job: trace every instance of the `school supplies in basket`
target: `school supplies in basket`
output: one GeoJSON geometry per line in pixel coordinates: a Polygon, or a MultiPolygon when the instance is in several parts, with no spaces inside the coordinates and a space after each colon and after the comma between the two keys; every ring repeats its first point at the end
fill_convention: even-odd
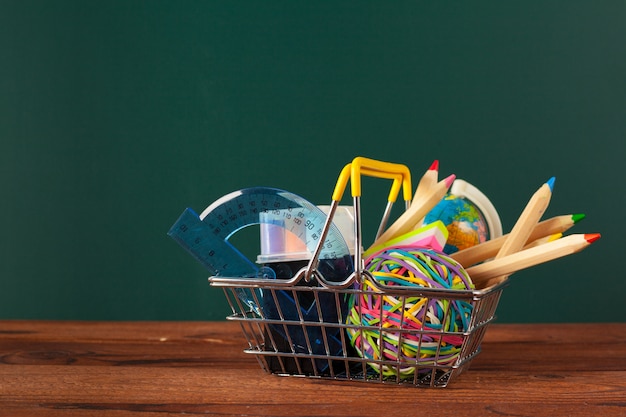
{"type": "MultiPolygon", "coordinates": [[[[544,186],[530,201],[511,233],[449,255],[440,250],[448,232],[441,223],[423,225],[424,217],[446,194],[455,177],[451,175],[438,182],[438,161],[425,173],[412,199],[410,171],[404,165],[357,157],[342,169],[328,206],[323,210],[296,194],[272,188],[255,187],[234,192],[219,199],[199,215],[188,208],[167,233],[211,271],[210,285],[222,288],[232,310],[228,320],[239,322],[249,345],[244,352],[254,355],[263,369],[273,374],[444,388],[468,367],[478,353],[485,331],[492,321],[508,276],[516,271],[581,250],[600,237],[598,233],[559,238],[553,234],[565,232],[581,217],[566,216],[539,222],[549,200],[544,186]],[[375,240],[364,253],[361,229],[361,176],[377,177],[392,180],[388,201],[375,240]],[[255,262],[246,259],[229,241],[231,235],[251,224],[262,224],[264,249],[255,262]],[[349,244],[334,220],[349,182],[354,206],[347,217],[354,222],[349,244]],[[387,227],[392,207],[402,189],[406,211],[387,227]]],[[[553,180],[547,183],[551,195],[553,180]]]]}

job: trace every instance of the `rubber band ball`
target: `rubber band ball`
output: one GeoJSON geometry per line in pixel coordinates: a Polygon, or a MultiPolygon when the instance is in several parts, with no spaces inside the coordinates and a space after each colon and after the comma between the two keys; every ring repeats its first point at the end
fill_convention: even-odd
{"type": "Polygon", "coordinates": [[[360,291],[356,292],[349,301],[349,314],[347,320],[347,331],[351,345],[361,357],[373,360],[367,364],[376,372],[386,377],[412,378],[417,374],[429,372],[436,367],[453,366],[459,357],[464,339],[464,332],[469,330],[473,305],[464,299],[438,298],[418,296],[419,288],[433,288],[451,290],[474,290],[474,285],[462,266],[442,252],[420,247],[399,247],[386,248],[369,256],[365,261],[365,269],[370,272],[375,282],[367,274],[363,274],[360,291]],[[392,291],[395,286],[414,287],[417,291],[411,291],[406,295],[397,295],[398,291],[392,291]]]}

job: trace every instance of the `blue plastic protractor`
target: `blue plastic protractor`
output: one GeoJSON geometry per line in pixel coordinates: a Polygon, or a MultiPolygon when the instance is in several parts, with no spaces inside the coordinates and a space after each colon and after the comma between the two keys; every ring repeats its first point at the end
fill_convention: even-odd
{"type": "MultiPolygon", "coordinates": [[[[267,187],[252,187],[230,193],[216,200],[199,215],[190,208],[186,209],[167,233],[189,252],[215,276],[230,277],[262,277],[265,271],[258,265],[251,261],[228,241],[238,231],[246,227],[268,221],[262,219],[271,218],[273,224],[279,224],[302,240],[310,254],[314,253],[321,237],[326,219],[326,214],[316,206],[298,195],[279,189],[267,187]],[[261,216],[262,213],[272,213],[274,216],[261,216]],[[280,223],[274,220],[280,216],[280,223]]],[[[331,222],[320,256],[320,260],[344,259],[350,256],[350,251],[339,229],[331,222]]]]}

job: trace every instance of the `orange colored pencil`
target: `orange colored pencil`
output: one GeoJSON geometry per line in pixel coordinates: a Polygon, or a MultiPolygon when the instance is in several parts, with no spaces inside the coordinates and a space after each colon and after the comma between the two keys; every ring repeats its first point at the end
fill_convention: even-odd
{"type": "Polygon", "coordinates": [[[517,271],[531,267],[552,260],[581,251],[597,240],[602,236],[598,233],[593,233],[589,234],[576,234],[567,236],[529,249],[525,249],[515,253],[465,269],[477,287],[496,277],[509,275],[517,271]]]}
{"type": "MultiPolygon", "coordinates": [[[[498,252],[509,235],[507,234],[451,254],[450,256],[466,268],[491,258],[495,257],[498,252]]],[[[540,222],[535,226],[526,243],[552,235],[556,233],[562,233],[566,231],[579,221],[585,218],[585,214],[579,213],[580,214],[561,215],[540,222]]]]}

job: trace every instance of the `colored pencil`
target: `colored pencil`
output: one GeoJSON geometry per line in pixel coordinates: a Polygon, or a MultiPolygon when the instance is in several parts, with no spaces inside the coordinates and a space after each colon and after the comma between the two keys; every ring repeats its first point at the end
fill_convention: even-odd
{"type": "MultiPolygon", "coordinates": [[[[534,228],[545,211],[549,203],[552,193],[555,179],[553,176],[537,190],[533,195],[522,212],[511,231],[496,255],[494,259],[499,259],[517,252],[521,250],[528,239],[534,228]]],[[[489,287],[502,281],[506,276],[494,277],[491,281],[486,283],[485,286],[489,287]]]]}
{"type": "MultiPolygon", "coordinates": [[[[435,159],[429,168],[422,177],[419,182],[416,189],[413,199],[413,201],[417,201],[427,194],[429,190],[437,184],[438,180],[439,161],[435,159]]],[[[417,229],[421,227],[423,222],[423,218],[416,223],[413,229],[417,229]]]]}
{"type": "Polygon", "coordinates": [[[523,247],[524,250],[539,246],[552,241],[557,240],[563,237],[563,234],[559,232],[554,234],[537,239],[532,241],[523,247]]]}
{"type": "Polygon", "coordinates": [[[551,197],[555,179],[552,177],[535,192],[524,209],[502,246],[496,255],[496,259],[506,256],[521,250],[526,243],[536,225],[548,206],[551,197]]]}
{"type": "Polygon", "coordinates": [[[428,193],[429,190],[437,184],[438,178],[439,160],[434,160],[432,164],[424,174],[420,180],[417,186],[413,199],[415,201],[421,198],[428,193]]]}
{"type": "Polygon", "coordinates": [[[427,193],[421,198],[417,200],[414,199],[410,207],[404,212],[400,216],[387,230],[380,235],[370,247],[371,248],[411,231],[417,222],[421,220],[445,195],[455,178],[454,174],[440,181],[427,193]]]}
{"type": "Polygon", "coordinates": [[[506,276],[518,271],[568,255],[581,251],[600,238],[600,233],[593,233],[589,234],[577,234],[571,235],[546,243],[542,245],[520,251],[513,254],[489,261],[466,269],[474,284],[478,287],[482,284],[487,283],[495,277],[506,276]]]}
{"type": "MultiPolygon", "coordinates": [[[[483,261],[495,257],[501,247],[509,235],[507,234],[451,254],[450,256],[466,268],[483,261]]],[[[543,221],[537,224],[531,233],[527,242],[528,243],[556,233],[562,233],[566,231],[581,220],[585,218],[585,214],[579,213],[580,214],[561,215],[543,221]]]]}

